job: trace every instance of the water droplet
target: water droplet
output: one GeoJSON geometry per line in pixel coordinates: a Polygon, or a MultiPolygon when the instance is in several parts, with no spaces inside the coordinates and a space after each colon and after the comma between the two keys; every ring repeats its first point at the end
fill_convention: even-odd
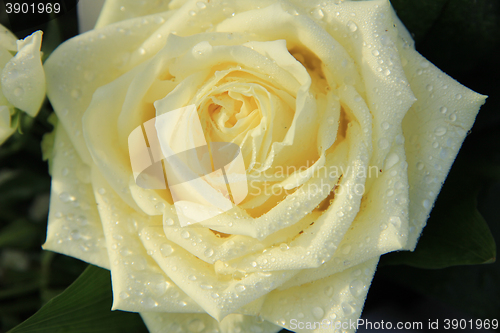
{"type": "Polygon", "coordinates": [[[246,287],[244,285],[240,284],[236,284],[235,286],[235,290],[238,292],[242,292],[246,290],[246,287]]]}
{"type": "Polygon", "coordinates": [[[213,287],[214,286],[210,285],[201,284],[200,287],[201,289],[208,290],[213,289],[213,287]]]}
{"type": "Polygon", "coordinates": [[[81,96],[81,91],[78,89],[73,89],[71,92],[71,96],[75,99],[79,99],[81,96]]]}
{"type": "Polygon", "coordinates": [[[459,100],[462,98],[462,95],[460,94],[456,94],[455,97],[458,101],[459,100]]]}
{"type": "Polygon", "coordinates": [[[196,6],[201,9],[205,9],[206,8],[206,4],[204,2],[200,1],[196,3],[196,6]]]}
{"type": "Polygon", "coordinates": [[[351,246],[348,244],[344,244],[340,249],[342,253],[346,255],[350,253],[351,249],[351,246]]]}
{"type": "Polygon", "coordinates": [[[402,194],[400,194],[396,196],[395,200],[396,204],[401,205],[405,205],[408,201],[407,197],[402,194]]]}
{"type": "Polygon", "coordinates": [[[373,55],[375,56],[379,56],[380,54],[380,53],[377,49],[373,49],[372,52],[373,55]]]}
{"type": "Polygon", "coordinates": [[[174,220],[171,218],[167,218],[165,221],[165,225],[170,226],[174,225],[174,220]]]}
{"type": "Polygon", "coordinates": [[[383,122],[381,125],[381,127],[385,130],[389,129],[390,128],[390,124],[387,122],[383,122]]]}
{"type": "Polygon", "coordinates": [[[201,333],[205,328],[205,324],[202,320],[198,319],[193,319],[192,322],[191,320],[187,326],[189,332],[196,333],[201,333]]]}
{"type": "Polygon", "coordinates": [[[18,87],[14,89],[14,95],[18,97],[22,95],[23,95],[24,91],[24,89],[20,87],[18,87]]]}
{"type": "Polygon", "coordinates": [[[329,297],[331,297],[333,295],[333,291],[334,291],[333,287],[329,286],[328,285],[325,289],[325,295],[329,297]]]}
{"type": "Polygon", "coordinates": [[[422,204],[424,205],[422,206],[426,209],[429,209],[430,207],[430,202],[427,198],[426,200],[424,200],[422,204]]]}
{"type": "Polygon", "coordinates": [[[347,23],[347,26],[350,31],[353,32],[357,31],[358,27],[357,26],[353,21],[349,20],[347,23]]]}
{"type": "Polygon", "coordinates": [[[173,252],[173,247],[168,244],[162,244],[160,248],[160,251],[162,255],[166,257],[167,256],[171,255],[173,252]]]}
{"type": "Polygon", "coordinates": [[[385,69],[384,71],[384,75],[389,76],[391,73],[392,72],[388,69],[385,69]]]}
{"type": "Polygon", "coordinates": [[[436,136],[444,136],[442,135],[446,134],[447,130],[445,127],[437,127],[434,132],[436,136]]]}
{"type": "Polygon", "coordinates": [[[389,169],[391,168],[399,162],[399,156],[395,153],[390,153],[387,157],[385,163],[385,169],[389,169]]]}
{"type": "Polygon", "coordinates": [[[457,116],[456,113],[452,113],[449,118],[449,119],[453,122],[457,120],[457,116]]]}
{"type": "Polygon", "coordinates": [[[207,257],[211,257],[214,254],[214,250],[210,248],[208,248],[204,251],[204,255],[207,257]]]}
{"type": "Polygon", "coordinates": [[[141,305],[143,305],[145,307],[150,309],[153,308],[157,307],[160,304],[150,297],[146,297],[145,299],[140,301],[141,305]]]}
{"type": "Polygon", "coordinates": [[[315,19],[320,20],[324,17],[324,13],[321,8],[317,8],[313,10],[312,11],[311,13],[312,15],[315,19]]]}
{"type": "Polygon", "coordinates": [[[212,45],[208,42],[206,40],[195,45],[192,50],[192,54],[196,57],[200,57],[209,54],[213,49],[212,45]]]}
{"type": "Polygon", "coordinates": [[[155,23],[160,24],[164,23],[165,21],[163,17],[156,17],[154,20],[155,23]]]}
{"type": "Polygon", "coordinates": [[[426,86],[426,88],[429,92],[433,90],[433,86],[429,84],[429,85],[426,86]]]}
{"type": "Polygon", "coordinates": [[[320,307],[314,307],[311,311],[314,317],[319,320],[320,319],[322,319],[324,315],[324,310],[320,307]]]}
{"type": "Polygon", "coordinates": [[[353,312],[353,308],[352,307],[349,303],[345,302],[344,301],[341,305],[343,311],[345,315],[349,315],[353,312]]]}
{"type": "Polygon", "coordinates": [[[389,146],[389,141],[387,139],[383,138],[381,138],[378,142],[378,144],[379,148],[384,149],[388,148],[389,146]]]}
{"type": "Polygon", "coordinates": [[[400,217],[396,216],[392,216],[389,218],[389,222],[395,226],[396,228],[400,228],[402,222],[401,221],[400,217]]]}
{"type": "Polygon", "coordinates": [[[19,72],[15,69],[12,69],[9,73],[10,78],[13,79],[17,78],[19,76],[19,72]]]}
{"type": "Polygon", "coordinates": [[[391,42],[389,37],[385,35],[384,35],[382,36],[381,36],[380,40],[381,44],[385,46],[386,45],[390,44],[390,42],[391,42]]]}
{"type": "Polygon", "coordinates": [[[429,62],[424,60],[424,62],[423,60],[420,64],[421,67],[425,68],[429,67],[429,62]]]}
{"type": "Polygon", "coordinates": [[[440,152],[440,158],[443,159],[447,159],[449,156],[449,150],[446,148],[442,148],[440,152]]]}
{"type": "Polygon", "coordinates": [[[103,188],[100,188],[98,191],[99,194],[104,195],[106,192],[107,191],[103,188]]]}
{"type": "Polygon", "coordinates": [[[439,109],[442,114],[445,114],[447,111],[448,110],[447,107],[443,106],[441,107],[439,108],[441,109],[439,109]]]}
{"type": "Polygon", "coordinates": [[[189,238],[190,237],[190,233],[186,230],[185,230],[181,232],[181,237],[185,239],[189,238]]]}
{"type": "Polygon", "coordinates": [[[123,291],[121,293],[120,291],[119,297],[122,299],[127,299],[130,295],[127,293],[123,291]]]}
{"type": "Polygon", "coordinates": [[[424,168],[424,164],[421,162],[417,162],[416,166],[418,170],[422,170],[424,168]]]}
{"type": "Polygon", "coordinates": [[[189,280],[193,281],[197,280],[197,277],[194,275],[189,275],[188,278],[189,280]]]}
{"type": "Polygon", "coordinates": [[[62,192],[59,196],[60,200],[63,202],[75,201],[77,199],[73,196],[72,196],[67,192],[62,192]]]}
{"type": "Polygon", "coordinates": [[[353,280],[350,285],[350,291],[353,296],[358,297],[362,294],[365,288],[364,284],[362,281],[355,279],[357,280],[353,280]]]}

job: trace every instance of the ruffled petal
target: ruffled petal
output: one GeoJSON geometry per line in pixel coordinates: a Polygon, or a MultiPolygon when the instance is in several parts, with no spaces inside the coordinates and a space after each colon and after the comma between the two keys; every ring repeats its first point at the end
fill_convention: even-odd
{"type": "Polygon", "coordinates": [[[110,269],[108,253],[101,222],[97,209],[91,183],[90,167],[82,161],[72,144],[62,126],[57,125],[53,153],[52,176],[52,183],[48,223],[47,238],[42,248],[72,256],[95,265],[110,269]]]}
{"type": "Polygon", "coordinates": [[[45,98],[45,74],[42,66],[40,50],[42,39],[42,32],[38,31],[22,40],[17,41],[18,52],[5,66],[2,71],[1,80],[2,92],[10,103],[19,109],[24,111],[33,117],[37,114],[45,98]]]}

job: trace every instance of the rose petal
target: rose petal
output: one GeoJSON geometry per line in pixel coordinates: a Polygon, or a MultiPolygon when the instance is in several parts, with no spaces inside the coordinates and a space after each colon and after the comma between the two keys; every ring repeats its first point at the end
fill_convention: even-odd
{"type": "Polygon", "coordinates": [[[233,314],[226,317],[220,322],[205,314],[197,314],[149,313],[143,312],[141,315],[150,332],[157,333],[210,332],[230,333],[239,332],[246,332],[273,333],[281,331],[281,327],[255,317],[233,314]]]}
{"type": "MultiPolygon", "coordinates": [[[[292,277],[297,271],[252,274],[240,277],[236,280],[230,279],[220,279],[215,273],[212,265],[203,262],[175,244],[168,241],[162,231],[154,221],[157,217],[147,217],[134,211],[120,200],[96,168],[92,174],[96,197],[99,204],[99,212],[103,223],[110,259],[112,263],[111,267],[115,299],[114,307],[130,311],[151,311],[161,305],[160,301],[152,297],[148,298],[142,296],[131,298],[133,302],[124,302],[115,296],[123,291],[127,292],[129,286],[134,286],[132,290],[147,282],[147,274],[142,275],[141,271],[157,266],[181,289],[209,314],[219,320],[231,313],[235,312],[240,308],[266,294],[292,277]],[[116,241],[121,244],[115,246],[116,241]],[[117,252],[118,246],[122,246],[117,252]],[[114,264],[118,258],[118,264],[114,264]]],[[[193,312],[188,298],[181,298],[179,302],[185,302],[186,311],[193,312]]],[[[166,306],[175,306],[168,302],[166,306]]]]}
{"type": "Polygon", "coordinates": [[[130,19],[137,18],[166,11],[173,8],[171,1],[145,1],[123,0],[107,0],[104,4],[95,27],[96,29],[118,22],[130,19]]]}
{"type": "Polygon", "coordinates": [[[154,15],[147,23],[141,23],[142,19],[129,20],[98,30],[93,30],[78,36],[64,43],[54,51],[44,64],[47,75],[47,94],[56,113],[83,161],[89,165],[93,163],[82,134],[82,117],[90,102],[95,91],[100,87],[114,80],[129,70],[128,63],[131,52],[138,49],[144,37],[153,33],[159,26],[164,18],[173,13],[154,15]],[[111,53],[115,57],[108,57],[111,53]],[[83,47],[88,44],[93,46],[83,47]]]}
{"type": "Polygon", "coordinates": [[[408,163],[408,175],[410,186],[410,234],[406,249],[413,250],[415,246],[443,183],[467,133],[471,128],[481,105],[485,102],[486,96],[478,94],[460,84],[441,71],[429,62],[411,47],[406,46],[402,40],[398,45],[405,65],[404,69],[417,100],[408,112],[403,121],[403,130],[406,140],[405,147],[408,163]]]}
{"type": "Polygon", "coordinates": [[[201,308],[174,283],[160,268],[147,252],[137,234],[141,223],[154,223],[155,217],[149,217],[136,212],[122,201],[116,194],[96,168],[92,172],[92,181],[106,240],[108,255],[110,259],[110,263],[114,300],[112,309],[118,309],[137,312],[144,311],[173,312],[204,312],[201,308]]]}
{"type": "Polygon", "coordinates": [[[10,51],[16,52],[18,51],[16,41],[17,43],[17,37],[10,31],[5,27],[2,25],[0,25],[0,48],[3,49],[10,51]]]}
{"type": "Polygon", "coordinates": [[[90,181],[90,167],[82,161],[65,132],[63,127],[58,125],[56,129],[56,134],[53,152],[52,177],[52,184],[48,222],[47,239],[42,248],[75,257],[98,266],[110,269],[109,261],[101,221],[95,203],[95,199],[90,181]]]}
{"type": "Polygon", "coordinates": [[[294,287],[284,290],[274,291],[269,294],[262,309],[262,316],[267,320],[295,332],[332,332],[336,329],[335,325],[345,323],[356,322],[360,315],[378,260],[375,258],[334,275],[314,281],[308,284],[294,287]],[[324,325],[317,325],[316,329],[310,330],[315,327],[306,327],[307,323],[314,325],[319,322],[324,325]],[[298,326],[300,321],[304,326],[298,326]]]}
{"type": "Polygon", "coordinates": [[[42,66],[40,50],[42,39],[42,32],[38,31],[22,40],[17,41],[18,52],[5,66],[2,71],[1,78],[2,91],[9,102],[19,109],[24,111],[33,117],[37,114],[45,98],[45,74],[42,66]]]}

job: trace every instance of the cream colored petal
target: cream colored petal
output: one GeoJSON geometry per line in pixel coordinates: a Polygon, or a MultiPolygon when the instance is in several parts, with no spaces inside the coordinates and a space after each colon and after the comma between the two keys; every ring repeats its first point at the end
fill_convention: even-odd
{"type": "Polygon", "coordinates": [[[17,47],[16,43],[17,41],[17,37],[5,27],[2,25],[0,25],[0,47],[9,51],[17,52],[17,47]]]}
{"type": "Polygon", "coordinates": [[[99,212],[102,221],[110,264],[114,299],[113,309],[137,312],[142,311],[169,312],[204,312],[201,308],[174,283],[161,269],[144,247],[138,235],[140,231],[139,227],[141,223],[154,223],[155,217],[151,217],[138,213],[124,203],[109,185],[100,173],[95,167],[92,172],[92,182],[97,200],[99,212]]]}
{"type": "Polygon", "coordinates": [[[410,187],[410,234],[406,249],[414,250],[415,246],[443,183],[467,133],[471,128],[481,105],[485,102],[486,96],[480,95],[465,87],[438,69],[401,40],[399,47],[404,65],[404,69],[414,93],[418,101],[411,107],[403,121],[403,132],[406,139],[405,148],[408,161],[408,175],[410,187]]]}
{"type": "Polygon", "coordinates": [[[340,328],[335,326],[344,323],[356,322],[360,316],[375,269],[378,262],[378,257],[334,275],[314,281],[308,284],[294,287],[284,290],[274,291],[269,294],[262,309],[262,316],[267,320],[295,332],[333,332],[338,330],[344,332],[354,332],[350,326],[340,328]]]}
{"type": "Polygon", "coordinates": [[[409,108],[416,100],[410,88],[405,74],[403,70],[396,45],[398,30],[393,26],[392,11],[389,1],[377,1],[348,1],[341,3],[342,10],[333,2],[329,2],[324,10],[327,29],[336,40],[348,49],[358,68],[363,79],[366,92],[357,91],[364,97],[373,117],[373,154],[370,165],[382,166],[398,133],[403,118],[409,108]],[[355,12],[355,17],[349,14],[355,12]]]}
{"type": "MultiPolygon", "coordinates": [[[[166,239],[162,231],[155,227],[149,227],[145,226],[141,234],[141,238],[147,250],[153,253],[152,255],[158,264],[178,286],[192,298],[209,314],[216,319],[220,320],[229,314],[238,312],[240,308],[267,294],[271,290],[281,285],[299,271],[266,272],[252,273],[241,272],[238,274],[223,276],[216,273],[213,266],[194,256],[178,245],[166,239]]],[[[191,238],[190,232],[184,229],[181,233],[181,238],[191,238]]]]}
{"type": "Polygon", "coordinates": [[[114,292],[114,308],[130,311],[161,311],[166,306],[169,312],[192,312],[200,307],[211,316],[220,320],[229,314],[237,312],[240,308],[258,299],[291,278],[297,271],[243,275],[237,278],[216,276],[213,266],[197,258],[166,238],[155,217],[149,217],[135,212],[120,199],[95,168],[92,173],[93,184],[104,229],[110,258],[114,292]],[[148,291],[148,276],[150,274],[157,276],[160,272],[165,279],[170,278],[172,289],[171,294],[167,292],[163,298],[157,297],[152,291],[148,291]],[[142,293],[132,294],[139,287],[142,293]],[[127,293],[124,297],[118,298],[121,292],[127,293]]]}
{"type": "Polygon", "coordinates": [[[0,146],[4,142],[14,133],[16,129],[10,127],[11,123],[11,119],[10,110],[7,106],[2,105],[1,107],[0,105],[0,146]]]}
{"type": "Polygon", "coordinates": [[[301,285],[342,271],[388,252],[404,249],[407,242],[409,230],[408,215],[408,192],[407,179],[407,164],[397,156],[404,156],[403,140],[399,144],[394,146],[391,150],[386,161],[386,167],[380,175],[377,170],[370,169],[366,172],[376,178],[369,191],[365,192],[361,210],[357,215],[351,226],[338,246],[338,249],[328,261],[316,268],[305,269],[279,288],[281,289],[301,285]]]}
{"type": "Polygon", "coordinates": [[[51,199],[48,222],[47,238],[43,248],[48,250],[65,254],[108,269],[110,266],[101,221],[97,209],[90,179],[90,167],[82,162],[62,126],[57,126],[53,154],[51,199]]]}
{"type": "Polygon", "coordinates": [[[223,319],[220,323],[208,315],[204,314],[188,314],[152,313],[142,312],[141,315],[148,329],[152,333],[182,333],[186,332],[199,333],[255,333],[273,333],[281,331],[281,327],[255,317],[235,314],[230,315],[223,319]]]}
{"type": "Polygon", "coordinates": [[[226,238],[217,237],[209,228],[189,227],[185,227],[181,228],[174,222],[175,214],[173,210],[166,210],[164,217],[164,229],[166,237],[171,241],[177,244],[197,257],[208,263],[213,264],[219,260],[224,262],[250,254],[254,252],[260,252],[264,249],[273,246],[278,246],[285,247],[296,236],[318,218],[320,214],[316,212],[306,215],[303,219],[296,223],[275,233],[261,241],[249,236],[234,235],[226,238]],[[186,231],[190,235],[186,237],[186,231]]]}
{"type": "MultiPolygon", "coordinates": [[[[79,154],[86,163],[91,164],[92,160],[82,134],[82,118],[91,101],[93,94],[98,88],[111,82],[130,70],[128,63],[131,53],[139,48],[145,37],[152,34],[166,18],[168,14],[160,14],[145,21],[140,18],[123,22],[79,35],[65,42],[54,51],[44,64],[47,80],[47,94],[55,111],[79,154]]],[[[141,62],[149,58],[153,55],[145,55],[141,62]]]]}
{"type": "Polygon", "coordinates": [[[287,11],[283,8],[281,3],[276,3],[261,9],[250,10],[236,15],[224,21],[217,25],[217,31],[226,32],[246,32],[255,34],[256,38],[260,40],[272,40],[283,39],[287,41],[288,47],[299,45],[304,46],[313,52],[327,65],[329,70],[333,73],[333,85],[342,83],[345,77],[349,77],[354,82],[356,87],[360,84],[361,80],[346,51],[337,41],[315,22],[306,16],[301,15],[295,16],[291,10],[287,11]],[[344,66],[342,66],[342,62],[345,58],[344,66]]]}
{"type": "MultiPolygon", "coordinates": [[[[276,246],[261,253],[257,253],[228,262],[224,265],[215,266],[222,272],[230,272],[235,269],[246,271],[293,269],[318,267],[330,259],[341,242],[351,223],[355,223],[361,199],[365,191],[365,178],[369,176],[367,162],[371,152],[371,116],[366,105],[351,85],[340,88],[338,92],[342,99],[344,107],[353,119],[347,126],[347,132],[345,140],[327,156],[326,167],[318,172],[312,180],[303,185],[301,189],[289,196],[274,208],[267,215],[271,216],[267,222],[268,226],[276,226],[272,231],[282,227],[279,222],[283,223],[288,215],[300,216],[313,210],[306,205],[318,206],[317,199],[323,200],[337,184],[334,199],[326,211],[310,226],[303,230],[304,233],[292,239],[284,252],[282,246],[276,246]],[[298,206],[292,202],[294,198],[300,198],[298,206]],[[291,210],[281,208],[290,205],[291,210]]],[[[260,219],[256,219],[254,225],[260,219]]],[[[365,260],[371,257],[364,257],[365,260]]]]}
{"type": "Polygon", "coordinates": [[[37,114],[45,98],[45,74],[42,66],[40,50],[42,39],[42,31],[38,31],[22,40],[17,41],[18,53],[7,63],[2,71],[1,78],[2,91],[6,98],[16,107],[24,111],[33,117],[37,114]]]}
{"type": "Polygon", "coordinates": [[[100,170],[114,189],[128,205],[138,210],[139,208],[134,201],[129,189],[129,180],[132,176],[128,147],[119,141],[118,128],[118,118],[127,95],[128,89],[136,74],[142,68],[136,68],[136,70],[129,72],[107,85],[98,88],[94,95],[90,104],[81,121],[83,129],[83,135],[87,148],[91,155],[94,163],[100,170]]]}
{"type": "Polygon", "coordinates": [[[139,18],[153,14],[161,13],[170,9],[171,8],[169,0],[163,0],[159,1],[155,0],[145,0],[141,1],[131,0],[107,0],[104,4],[95,27],[97,29],[118,22],[130,19],[139,18]]]}

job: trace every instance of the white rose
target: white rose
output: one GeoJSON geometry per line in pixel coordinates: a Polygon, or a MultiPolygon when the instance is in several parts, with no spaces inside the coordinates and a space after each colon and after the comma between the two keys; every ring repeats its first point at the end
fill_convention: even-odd
{"type": "Polygon", "coordinates": [[[0,101],[0,145],[9,137],[13,134],[17,127],[17,121],[12,122],[11,117],[16,115],[15,107],[34,117],[37,114],[45,98],[45,78],[41,61],[40,49],[42,38],[42,32],[38,31],[27,37],[23,40],[19,40],[7,29],[0,24],[0,60],[1,78],[0,101]]]}
{"type": "MultiPolygon", "coordinates": [[[[114,300],[113,308],[140,313],[151,332],[277,332],[283,327],[299,332],[308,330],[301,323],[324,321],[335,325],[359,318],[379,256],[393,250],[413,250],[446,175],[485,97],[467,89],[440,71],[415,51],[412,40],[387,1],[198,1],[142,2],[114,0],[106,2],[96,28],[61,45],[46,62],[48,96],[60,121],[56,131],[52,176],[53,180],[46,249],[70,255],[111,270],[114,300]],[[129,135],[146,121],[195,104],[207,142],[233,142],[241,148],[249,184],[249,194],[240,204],[214,218],[184,227],[180,226],[170,189],[146,190],[136,184],[129,154],[129,135]],[[266,183],[274,184],[275,194],[264,192],[266,183]]],[[[193,127],[182,125],[175,129],[189,134],[193,127]]],[[[172,138],[188,144],[190,138],[179,135],[172,138]]]]}

